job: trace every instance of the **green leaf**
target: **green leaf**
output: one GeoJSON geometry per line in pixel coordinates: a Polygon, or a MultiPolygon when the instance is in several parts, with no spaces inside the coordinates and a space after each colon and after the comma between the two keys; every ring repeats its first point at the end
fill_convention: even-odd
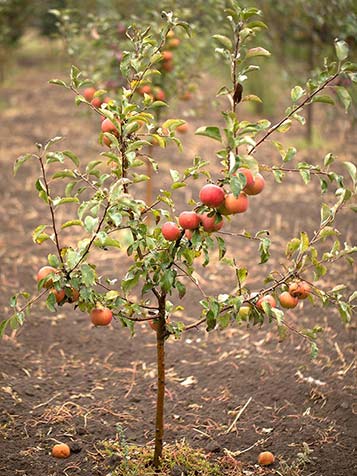
{"type": "Polygon", "coordinates": [[[300,244],[300,239],[296,238],[294,238],[287,243],[285,254],[290,259],[291,257],[294,253],[299,248],[300,244]]]}
{"type": "Polygon", "coordinates": [[[176,182],[180,181],[181,175],[180,177],[180,173],[176,170],[172,169],[170,169],[170,174],[172,178],[173,181],[176,182]]]}
{"type": "Polygon", "coordinates": [[[163,274],[160,280],[160,284],[163,291],[167,292],[171,291],[172,288],[174,284],[174,280],[176,275],[175,271],[171,269],[167,269],[163,274]]]}
{"type": "Polygon", "coordinates": [[[169,131],[174,130],[179,126],[185,124],[186,122],[186,121],[179,119],[168,119],[161,125],[162,129],[168,129],[169,131]]]}
{"type": "Polygon", "coordinates": [[[334,105],[335,103],[335,101],[330,96],[326,95],[318,95],[313,97],[312,102],[317,102],[329,104],[334,105]]]}
{"type": "Polygon", "coordinates": [[[46,229],[47,225],[39,225],[32,233],[32,238],[35,243],[40,244],[50,238],[50,237],[47,233],[43,233],[43,231],[46,229]]]}
{"type": "Polygon", "coordinates": [[[93,216],[87,215],[84,221],[84,227],[88,233],[92,233],[94,230],[98,225],[99,219],[97,218],[91,217],[93,216]]]}
{"type": "Polygon", "coordinates": [[[268,27],[264,22],[260,21],[256,20],[258,21],[253,21],[248,23],[246,26],[246,27],[251,29],[252,28],[261,28],[268,29],[268,27]]]}
{"type": "Polygon", "coordinates": [[[179,296],[180,300],[181,299],[185,296],[186,292],[186,288],[181,282],[177,280],[175,283],[175,286],[178,292],[179,296]]]}
{"type": "Polygon", "coordinates": [[[243,97],[242,102],[253,101],[251,102],[263,103],[262,99],[256,95],[252,94],[250,94],[243,97]]]}
{"type": "Polygon", "coordinates": [[[67,89],[67,83],[66,85],[65,81],[57,79],[53,79],[48,81],[50,85],[51,84],[60,85],[66,87],[67,89]]]}
{"type": "Polygon", "coordinates": [[[284,175],[284,174],[281,170],[273,169],[273,173],[275,181],[278,183],[282,183],[282,179],[284,175]]]}
{"type": "Polygon", "coordinates": [[[311,174],[309,170],[304,168],[301,168],[300,170],[300,174],[305,184],[308,184],[310,182],[311,178],[311,174]]]}
{"type": "Polygon", "coordinates": [[[247,58],[260,56],[264,56],[266,57],[271,56],[271,53],[269,51],[262,47],[257,47],[253,48],[250,48],[247,52],[246,56],[247,58]]]}
{"type": "Polygon", "coordinates": [[[352,103],[352,99],[348,91],[342,86],[335,86],[334,89],[335,89],[339,99],[342,103],[345,109],[345,112],[347,112],[352,103]]]}
{"type": "Polygon", "coordinates": [[[5,319],[0,322],[0,338],[2,338],[5,332],[8,325],[9,325],[10,319],[5,319]]]}
{"type": "Polygon", "coordinates": [[[305,93],[305,91],[302,87],[298,86],[295,86],[291,91],[291,98],[293,102],[297,102],[305,93]]]}
{"type": "Polygon", "coordinates": [[[262,264],[268,261],[270,256],[270,250],[271,240],[267,238],[262,238],[259,245],[260,260],[260,264],[262,264]]]}
{"type": "Polygon", "coordinates": [[[48,309],[52,312],[55,312],[56,310],[56,298],[54,294],[55,293],[50,292],[46,300],[46,305],[48,309]]]}
{"type": "Polygon", "coordinates": [[[71,67],[71,71],[70,75],[72,83],[77,87],[78,85],[78,79],[80,75],[80,71],[76,66],[72,65],[71,67]]]}
{"type": "Polygon", "coordinates": [[[283,161],[286,162],[288,162],[293,159],[297,152],[297,151],[295,147],[289,147],[287,152],[286,153],[285,157],[283,157],[283,161]]]}
{"type": "Polygon", "coordinates": [[[76,178],[76,177],[75,173],[71,170],[67,169],[63,169],[65,170],[59,171],[57,172],[52,175],[52,179],[55,180],[55,179],[70,178],[76,178]]]}
{"type": "Polygon", "coordinates": [[[212,36],[213,40],[214,39],[224,47],[230,51],[233,49],[232,41],[226,36],[217,34],[212,36]]]}
{"type": "Polygon", "coordinates": [[[64,204],[73,203],[78,203],[80,202],[78,198],[78,197],[58,197],[54,199],[53,200],[53,205],[56,207],[64,204]]]}
{"type": "Polygon", "coordinates": [[[292,122],[290,119],[287,119],[281,124],[277,130],[278,130],[278,132],[284,133],[288,131],[290,129],[292,122]]]}
{"type": "Polygon", "coordinates": [[[14,165],[13,172],[15,176],[16,174],[21,167],[25,162],[33,157],[33,155],[31,154],[26,154],[17,158],[14,165]]]}
{"type": "Polygon", "coordinates": [[[220,142],[222,142],[221,134],[219,128],[215,126],[205,126],[198,128],[195,132],[196,135],[200,135],[209,137],[220,142]]]}
{"type": "Polygon", "coordinates": [[[248,274],[248,270],[245,268],[236,268],[236,272],[235,270],[237,282],[239,283],[241,287],[243,286],[247,278],[248,274]]]}
{"type": "Polygon", "coordinates": [[[224,239],[220,237],[216,236],[216,238],[219,250],[219,260],[220,260],[225,256],[226,252],[226,245],[224,239]]]}
{"type": "Polygon", "coordinates": [[[336,41],[335,42],[335,47],[337,58],[341,61],[345,60],[348,56],[349,50],[348,44],[344,41],[342,40],[338,40],[336,41]]]}
{"type": "Polygon", "coordinates": [[[78,157],[74,153],[69,150],[66,150],[62,152],[63,154],[64,155],[70,159],[76,166],[80,166],[79,165],[80,162],[78,157]]]}
{"type": "Polygon", "coordinates": [[[271,313],[275,318],[277,322],[278,326],[280,326],[282,325],[282,321],[284,317],[284,313],[282,310],[275,308],[271,308],[271,313]]]}
{"type": "Polygon", "coordinates": [[[94,285],[96,280],[96,275],[95,271],[89,264],[85,263],[81,265],[81,274],[82,282],[83,282],[85,286],[90,287],[94,285]]]}
{"type": "Polygon", "coordinates": [[[48,261],[49,265],[55,268],[59,268],[60,266],[60,262],[57,256],[52,254],[49,254],[48,257],[48,261]]]}
{"type": "Polygon", "coordinates": [[[354,186],[356,186],[357,180],[357,170],[356,166],[352,163],[348,161],[344,161],[343,164],[346,168],[353,182],[354,186]]]}
{"type": "Polygon", "coordinates": [[[179,188],[186,187],[187,184],[184,182],[175,182],[175,183],[171,185],[171,189],[174,190],[178,189],[179,188]]]}
{"type": "Polygon", "coordinates": [[[121,283],[123,291],[126,292],[131,289],[137,285],[140,277],[140,272],[133,273],[132,271],[128,273],[127,274],[121,283]]]}
{"type": "Polygon", "coordinates": [[[320,215],[321,217],[321,222],[320,220],[321,226],[322,226],[329,222],[329,221],[332,216],[332,212],[330,208],[327,204],[323,203],[321,207],[320,215]]]}
{"type": "Polygon", "coordinates": [[[70,220],[61,225],[62,230],[63,229],[73,226],[83,226],[83,222],[80,220],[70,220]]]}
{"type": "Polygon", "coordinates": [[[230,187],[233,194],[236,198],[238,197],[243,187],[242,187],[242,183],[240,178],[234,175],[235,176],[231,176],[230,181],[230,187]]]}
{"type": "Polygon", "coordinates": [[[301,253],[303,253],[308,249],[309,245],[309,238],[306,232],[301,232],[300,237],[300,244],[299,249],[301,253]]]}
{"type": "Polygon", "coordinates": [[[335,161],[336,157],[331,153],[329,153],[325,155],[324,160],[324,166],[327,167],[332,164],[335,161]]]}
{"type": "Polygon", "coordinates": [[[318,355],[319,349],[316,343],[317,342],[311,342],[310,355],[312,359],[315,359],[318,355]]]}

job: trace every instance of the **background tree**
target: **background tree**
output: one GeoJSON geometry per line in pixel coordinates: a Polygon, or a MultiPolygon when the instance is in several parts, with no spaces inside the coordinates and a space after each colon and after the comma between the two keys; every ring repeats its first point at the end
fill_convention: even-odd
{"type": "Polygon", "coordinates": [[[6,0],[1,2],[0,3],[0,82],[4,81],[5,68],[10,56],[12,56],[11,51],[15,48],[24,32],[26,23],[30,15],[31,0],[6,0]]]}

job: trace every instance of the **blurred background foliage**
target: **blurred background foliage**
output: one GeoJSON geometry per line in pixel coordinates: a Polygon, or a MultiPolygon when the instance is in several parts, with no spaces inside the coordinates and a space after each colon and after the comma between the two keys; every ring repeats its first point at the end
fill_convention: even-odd
{"type": "MultiPolygon", "coordinates": [[[[180,48],[175,49],[175,67],[166,82],[167,89],[175,96],[186,93],[194,83],[199,84],[199,75],[205,72],[219,74],[225,69],[217,66],[219,59],[212,54],[216,45],[211,38],[212,33],[220,33],[224,23],[220,17],[223,6],[229,7],[229,0],[163,0],[159,2],[152,0],[0,0],[0,80],[4,78],[7,65],[18,45],[25,41],[27,32],[31,30],[50,39],[61,38],[67,53],[79,67],[97,83],[108,89],[115,88],[120,80],[120,64],[122,51],[127,47],[126,27],[134,22],[151,26],[154,34],[159,28],[161,10],[174,11],[175,15],[189,22],[192,27],[191,39],[182,30],[175,32],[181,43],[180,48]]],[[[252,91],[263,99],[263,104],[257,104],[260,113],[274,114],[278,96],[293,85],[304,82],[307,78],[313,76],[315,68],[323,62],[324,57],[333,55],[334,38],[346,40],[352,52],[352,61],[357,59],[357,0],[331,0],[327,1],[305,0],[242,0],[242,6],[256,6],[262,10],[264,22],[270,27],[259,41],[273,54],[269,61],[260,60],[261,74],[252,76],[249,85],[252,91]]],[[[307,138],[312,141],[313,107],[308,110],[307,138]]],[[[356,86],[346,83],[352,96],[356,99],[356,86]]],[[[352,119],[357,122],[356,100],[351,111],[352,119]]]]}

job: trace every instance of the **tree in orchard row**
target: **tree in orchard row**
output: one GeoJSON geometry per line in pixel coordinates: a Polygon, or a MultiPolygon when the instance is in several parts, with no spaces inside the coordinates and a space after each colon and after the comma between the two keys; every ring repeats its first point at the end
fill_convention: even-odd
{"type": "Polygon", "coordinates": [[[349,322],[354,306],[355,293],[348,297],[346,287],[338,285],[330,290],[322,289],[316,282],[328,272],[329,266],[341,259],[351,260],[356,248],[340,242],[334,219],[342,208],[347,208],[356,185],[356,167],[348,161],[344,163],[353,185],[350,189],[345,178],[331,169],[336,157],[331,154],[326,155],[321,166],[303,162],[289,166],[297,152],[293,147],[286,148],[279,142],[273,141],[281,157],[281,165],[272,166],[258,162],[253,154],[277,134],[286,132],[295,121],[301,122],[300,112],[306,105],[321,98],[321,92],[343,72],[355,80],[356,65],[347,61],[348,47],[343,41],[336,41],[337,61],[327,62],[317,79],[291,91],[292,102],[280,121],[273,125],[263,118],[253,122],[241,119],[237,112],[240,103],[257,100],[256,95],[243,95],[243,86],[250,73],[258,69],[251,61],[256,57],[270,55],[264,48],[250,45],[256,33],[265,27],[256,8],[242,8],[233,0],[227,12],[227,35],[216,35],[217,51],[230,65],[231,84],[221,88],[218,94],[227,98],[230,109],[223,111],[224,127],[208,125],[197,129],[196,134],[211,138],[220,144],[216,156],[222,165],[219,177],[213,178],[207,160],[195,156],[192,166],[182,172],[171,170],[172,185],[170,190],[162,190],[152,205],[135,198],[136,184],[148,179],[139,169],[145,165],[142,151],[156,137],[162,145],[181,144],[175,133],[182,120],[167,118],[156,131],[155,112],[157,100],[149,95],[141,96],[135,93],[156,74],[169,31],[189,27],[169,13],[163,14],[166,20],[159,42],[154,39],[149,30],[136,31],[132,49],[124,53],[123,76],[127,79],[118,98],[98,107],[87,100],[79,91],[91,82],[83,78],[78,68],[72,67],[70,81],[54,80],[50,81],[75,92],[77,104],[84,104],[114,126],[101,133],[101,141],[109,144],[98,159],[85,165],[71,150],[53,150],[61,138],[57,137],[43,145],[37,144],[37,153],[20,156],[15,164],[15,172],[28,160],[37,160],[42,173],[35,185],[40,199],[49,207],[50,223],[39,224],[33,233],[33,241],[40,244],[48,240],[53,242],[56,252],[48,256],[48,267],[39,271],[38,279],[39,294],[31,299],[27,293],[19,293],[10,299],[15,314],[0,324],[0,335],[9,327],[16,328],[23,324],[33,304],[44,296],[49,310],[71,303],[90,316],[94,325],[108,325],[114,319],[133,332],[135,324],[149,321],[156,332],[157,362],[157,396],[153,466],[159,466],[163,451],[165,376],[165,341],[203,325],[207,331],[232,324],[260,325],[266,321],[276,324],[280,339],[289,331],[297,333],[311,343],[313,355],[317,350],[315,340],[321,328],[297,330],[284,317],[284,308],[293,308],[299,299],[336,305],[344,321],[349,322]],[[237,256],[228,257],[224,238],[227,233],[257,245],[261,264],[269,260],[269,234],[266,229],[253,234],[247,231],[226,232],[221,229],[229,219],[234,227],[240,227],[235,214],[247,212],[249,199],[261,200],[260,192],[267,197],[272,192],[264,186],[264,175],[271,173],[279,183],[287,173],[299,173],[305,183],[318,178],[323,194],[332,186],[336,199],[334,204],[322,203],[321,220],[316,231],[310,235],[303,231],[286,245],[286,264],[282,270],[272,270],[255,293],[246,284],[248,270],[240,265],[237,256]],[[219,295],[207,295],[195,272],[197,265],[208,266],[215,253],[236,281],[235,292],[228,293],[225,288],[219,295]],[[119,257],[123,248],[132,261],[121,281],[107,279],[97,273],[96,265],[91,259],[93,249],[118,249],[119,257]],[[178,302],[187,293],[185,282],[187,278],[202,293],[200,317],[190,326],[177,319],[176,313],[184,308],[178,302]],[[188,208],[177,213],[174,202],[175,191],[200,178],[207,181],[188,208]],[[78,226],[84,235],[77,243],[62,247],[62,230],[78,226]],[[77,206],[77,215],[64,223],[59,223],[57,211],[68,204],[77,206]],[[50,186],[58,179],[63,185],[63,195],[55,195],[50,186]],[[156,226],[147,224],[150,215],[156,226]],[[20,300],[29,299],[21,306],[20,300]]]}
{"type": "MultiPolygon", "coordinates": [[[[129,25],[127,20],[118,17],[118,13],[115,8],[104,16],[98,16],[90,14],[82,19],[80,13],[68,9],[51,11],[58,19],[58,27],[67,47],[68,53],[76,58],[80,53],[80,65],[93,79],[94,85],[86,87],[83,92],[84,98],[98,108],[104,103],[121,96],[121,90],[120,85],[126,80],[122,73],[127,58],[124,52],[129,41],[133,44],[141,39],[134,27],[129,25]],[[85,28],[79,28],[83,21],[87,24],[85,28]]],[[[171,29],[167,34],[161,53],[161,60],[156,63],[157,73],[142,81],[136,92],[142,96],[149,95],[156,99],[154,113],[156,128],[158,128],[164,107],[173,100],[189,101],[197,87],[194,80],[198,75],[192,66],[197,60],[197,50],[193,55],[191,42],[179,35],[171,29]]],[[[141,20],[144,24],[149,22],[151,34],[155,37],[160,35],[160,25],[156,14],[148,10],[143,13],[141,20]]],[[[146,174],[150,180],[147,180],[145,200],[147,204],[153,203],[153,167],[151,161],[146,160],[146,174]]],[[[152,146],[164,146],[159,137],[153,137],[147,155],[153,156],[152,146]]],[[[102,131],[107,132],[116,129],[107,121],[102,124],[102,131]]],[[[177,127],[176,132],[185,133],[188,129],[188,124],[183,122],[177,127]]],[[[105,145],[110,145],[110,139],[104,138],[105,145]]]]}

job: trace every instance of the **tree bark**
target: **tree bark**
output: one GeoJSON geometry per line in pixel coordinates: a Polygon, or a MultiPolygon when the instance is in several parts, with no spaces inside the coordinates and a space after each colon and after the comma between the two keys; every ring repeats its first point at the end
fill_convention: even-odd
{"type": "Polygon", "coordinates": [[[156,334],[157,350],[157,394],[156,413],[155,436],[155,446],[153,464],[157,469],[160,465],[163,448],[164,424],[164,412],[165,390],[165,344],[166,328],[165,311],[166,295],[161,295],[159,301],[159,309],[158,326],[156,334]]]}

